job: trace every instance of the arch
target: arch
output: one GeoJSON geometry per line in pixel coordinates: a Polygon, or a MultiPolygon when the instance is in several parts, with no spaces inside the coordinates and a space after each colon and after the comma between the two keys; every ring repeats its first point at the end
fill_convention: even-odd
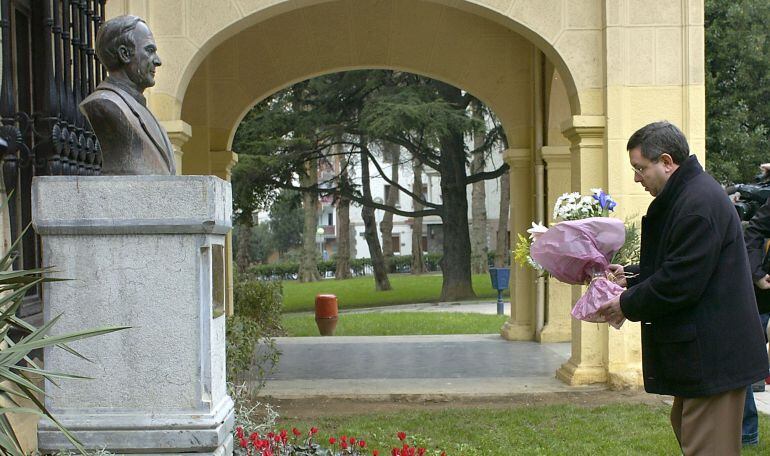
{"type": "MultiPolygon", "coordinates": [[[[583,107],[581,92],[601,88],[602,61],[601,54],[601,3],[581,5],[581,13],[576,16],[584,19],[566,21],[563,17],[576,15],[574,6],[560,0],[546,0],[542,2],[472,1],[431,0],[416,3],[397,0],[390,2],[376,2],[364,0],[289,0],[269,2],[254,0],[230,0],[221,2],[214,15],[190,11],[191,5],[184,6],[182,13],[186,21],[185,26],[175,27],[153,23],[153,15],[162,17],[161,9],[179,8],[179,2],[162,2],[165,6],[150,6],[147,14],[161,49],[173,47],[178,55],[166,56],[168,69],[159,72],[157,85],[152,94],[161,98],[169,97],[176,106],[158,110],[163,120],[175,120],[181,118],[181,105],[190,82],[214,50],[230,39],[257,25],[288,14],[317,9],[338,9],[347,20],[339,22],[341,27],[352,27],[350,23],[363,18],[358,11],[365,10],[372,16],[390,15],[397,18],[402,12],[419,17],[424,11],[433,12],[449,9],[464,13],[470,18],[482,18],[522,37],[542,51],[563,77],[573,115],[582,114],[583,107]],[[591,39],[573,39],[576,34],[594,34],[591,39]]],[[[418,28],[430,28],[432,20],[412,24],[418,28]]],[[[592,102],[593,111],[597,109],[597,102],[592,102]]],[[[307,12],[305,19],[313,15],[307,12]]]]}
{"type": "MultiPolygon", "coordinates": [[[[189,107],[196,96],[210,99],[208,117],[204,123],[213,128],[212,150],[229,150],[236,125],[254,103],[296,82],[327,73],[365,68],[385,68],[402,70],[434,78],[471,92],[498,114],[512,147],[530,147],[532,113],[519,107],[532,102],[532,79],[534,55],[540,48],[524,36],[512,30],[513,25],[533,36],[538,34],[510,18],[505,19],[488,8],[469,7],[464,9],[446,6],[441,2],[384,2],[373,5],[368,2],[331,1],[303,3],[304,8],[285,8],[283,14],[274,14],[259,23],[255,18],[269,15],[256,13],[226,30],[240,30],[224,40],[225,29],[216,35],[219,43],[198,64],[180,104],[180,118],[192,124],[189,107]],[[212,99],[194,83],[197,78],[206,78],[207,90],[217,94],[212,99]],[[431,20],[436,23],[427,28],[420,25],[431,20]],[[366,29],[367,39],[360,39],[366,29]],[[276,35],[284,41],[275,42],[276,35]],[[359,25],[350,27],[351,20],[359,25]]],[[[548,54],[558,56],[554,66],[567,65],[541,35],[537,42],[551,50],[548,54]]],[[[575,79],[568,75],[563,83],[576,92],[575,79]]],[[[578,96],[570,95],[571,110],[579,110],[578,96]]]]}

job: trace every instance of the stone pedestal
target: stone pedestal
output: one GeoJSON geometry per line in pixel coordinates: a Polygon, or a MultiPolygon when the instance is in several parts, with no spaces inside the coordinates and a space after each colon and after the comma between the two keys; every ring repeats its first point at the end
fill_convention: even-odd
{"type": "MultiPolygon", "coordinates": [[[[57,348],[45,350],[45,369],[87,376],[93,380],[60,380],[58,386],[45,384],[47,408],[89,448],[121,453],[175,454],[179,453],[232,454],[233,403],[225,388],[225,237],[231,228],[231,192],[229,183],[212,176],[117,176],[93,177],[59,176],[35,178],[32,197],[33,225],[42,238],[43,264],[55,268],[54,276],[74,280],[44,284],[44,317],[46,322],[61,314],[52,332],[59,334],[103,326],[131,326],[126,330],[72,343],[71,347],[94,362],[85,361],[57,348]]],[[[65,437],[45,418],[39,423],[39,448],[45,452],[71,448],[65,437]]]]}

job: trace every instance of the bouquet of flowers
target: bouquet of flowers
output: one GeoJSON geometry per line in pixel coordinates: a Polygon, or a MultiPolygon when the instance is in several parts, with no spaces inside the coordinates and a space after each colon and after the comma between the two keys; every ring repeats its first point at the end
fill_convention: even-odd
{"type": "MultiPolygon", "coordinates": [[[[571,312],[574,317],[580,320],[592,322],[607,322],[597,312],[600,307],[621,293],[625,289],[616,283],[608,270],[608,266],[616,252],[624,245],[626,229],[622,221],[608,217],[610,211],[613,211],[616,205],[612,198],[600,189],[592,189],[592,195],[582,196],[577,193],[563,194],[556,202],[554,209],[554,219],[564,220],[547,228],[536,224],[529,230],[531,241],[528,258],[534,264],[560,281],[571,284],[589,284],[588,289],[576,303],[571,312]]],[[[523,248],[517,245],[518,259],[523,248]]]]}

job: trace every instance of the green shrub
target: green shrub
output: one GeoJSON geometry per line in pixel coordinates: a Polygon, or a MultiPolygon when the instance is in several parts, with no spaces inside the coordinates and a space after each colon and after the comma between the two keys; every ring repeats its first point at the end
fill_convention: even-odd
{"type": "Polygon", "coordinates": [[[242,280],[234,284],[234,316],[228,317],[226,326],[227,354],[227,376],[229,381],[256,380],[259,386],[263,385],[265,377],[274,369],[277,364],[280,354],[273,338],[286,334],[281,324],[282,298],[282,286],[280,282],[252,280],[242,280]]]}
{"type": "Polygon", "coordinates": [[[259,321],[265,336],[280,336],[284,334],[281,324],[281,315],[283,304],[283,292],[281,282],[275,281],[249,280],[244,276],[244,280],[234,283],[234,315],[252,318],[259,321]]]}

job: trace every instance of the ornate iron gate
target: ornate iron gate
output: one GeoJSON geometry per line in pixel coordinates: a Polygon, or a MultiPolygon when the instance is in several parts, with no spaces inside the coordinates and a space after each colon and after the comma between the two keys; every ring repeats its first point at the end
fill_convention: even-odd
{"type": "MultiPolygon", "coordinates": [[[[24,231],[31,219],[30,194],[32,178],[39,175],[99,175],[101,166],[101,154],[98,141],[78,108],[79,104],[107,74],[94,53],[96,31],[104,20],[105,0],[0,0],[0,16],[2,69],[0,91],[0,136],[6,140],[8,147],[2,158],[2,182],[9,197],[8,210],[12,239],[23,236],[14,266],[18,268],[34,268],[40,264],[39,240],[32,230],[24,231]]],[[[25,317],[39,314],[41,310],[40,289],[30,290],[20,314],[25,317]]]]}

